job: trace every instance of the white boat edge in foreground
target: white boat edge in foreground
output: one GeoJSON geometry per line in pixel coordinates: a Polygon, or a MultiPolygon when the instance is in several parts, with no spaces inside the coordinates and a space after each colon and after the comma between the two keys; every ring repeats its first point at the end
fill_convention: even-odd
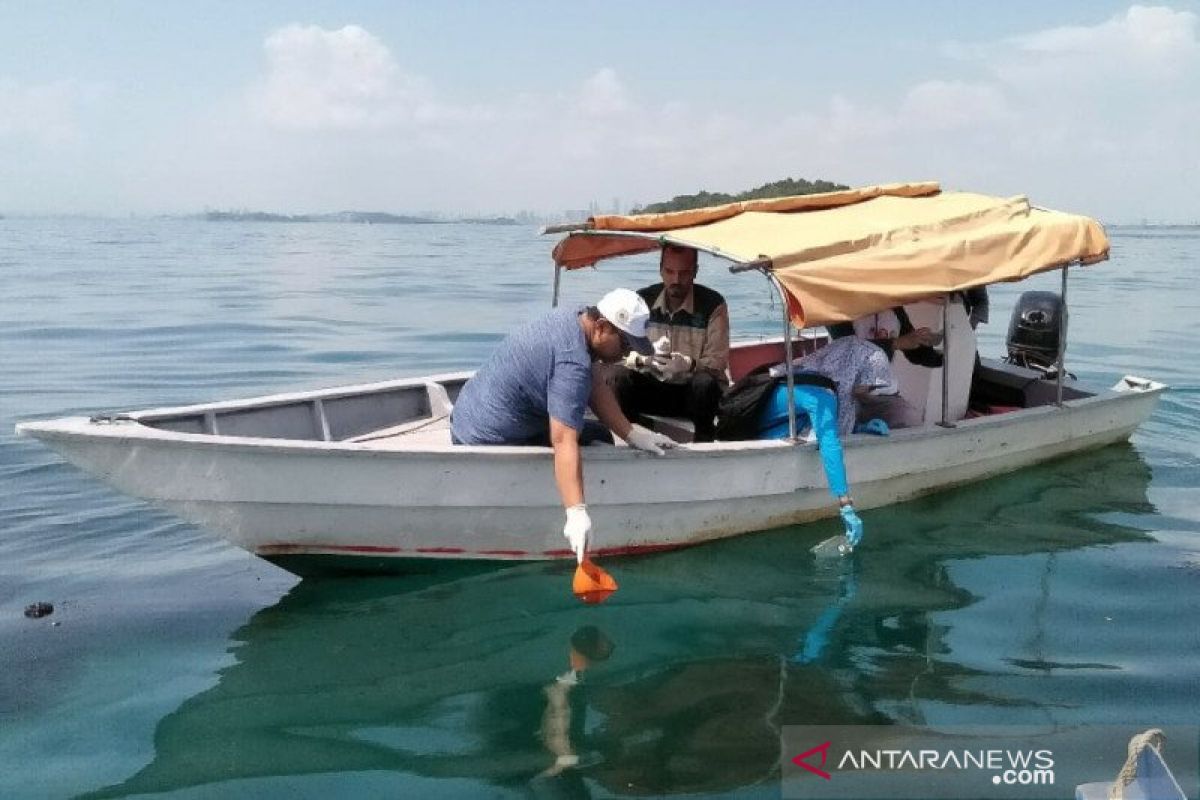
{"type": "MultiPolygon", "coordinates": [[[[301,401],[311,403],[404,387],[440,387],[465,380],[465,372],[202,405],[149,410],[111,418],[74,417],[18,424],[17,433],[44,441],[70,462],[124,492],[155,503],[257,555],[284,563],[294,556],[530,560],[570,557],[561,534],[561,505],[555,492],[550,448],[430,444],[383,449],[369,442],[274,439],[161,430],[138,422],[168,415],[248,409],[301,401]]],[[[659,458],[614,445],[584,448],[587,497],[596,529],[592,552],[599,556],[657,551],[834,515],[815,444],[771,440],[687,445],[659,458]]],[[[844,443],[846,465],[859,509],[874,508],[1127,439],[1150,414],[1166,385],[1127,375],[1111,389],[1063,402],[957,422],[953,427],[934,426],[893,431],[891,436],[852,435],[844,443]]]]}

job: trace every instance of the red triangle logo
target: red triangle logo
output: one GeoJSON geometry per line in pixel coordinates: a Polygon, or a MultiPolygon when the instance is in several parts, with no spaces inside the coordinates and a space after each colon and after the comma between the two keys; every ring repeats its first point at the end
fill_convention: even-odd
{"type": "Polygon", "coordinates": [[[796,756],[792,759],[792,763],[827,780],[831,780],[831,774],[806,762],[806,759],[815,754],[820,752],[820,766],[823,767],[826,762],[831,741],[826,742],[810,749],[796,756]]]}

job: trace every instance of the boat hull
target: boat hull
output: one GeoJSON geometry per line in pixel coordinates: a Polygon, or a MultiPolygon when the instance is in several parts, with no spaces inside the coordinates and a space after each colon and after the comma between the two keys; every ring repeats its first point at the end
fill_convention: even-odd
{"type": "MultiPolygon", "coordinates": [[[[571,557],[561,533],[562,517],[548,448],[431,445],[417,449],[380,449],[359,443],[195,435],[159,430],[133,420],[98,423],[81,417],[20,425],[19,432],[42,439],[70,461],[126,493],[150,500],[258,555],[283,563],[320,556],[371,560],[425,558],[531,560],[571,557]]],[[[584,448],[586,491],[595,531],[591,546],[597,555],[651,552],[835,515],[815,444],[764,441],[688,445],[659,458],[613,445],[584,448]]],[[[1124,440],[1150,415],[1164,386],[1130,379],[1123,390],[1105,391],[1064,403],[962,421],[954,426],[899,430],[887,437],[852,435],[843,444],[857,508],[869,509],[1124,440]]]]}

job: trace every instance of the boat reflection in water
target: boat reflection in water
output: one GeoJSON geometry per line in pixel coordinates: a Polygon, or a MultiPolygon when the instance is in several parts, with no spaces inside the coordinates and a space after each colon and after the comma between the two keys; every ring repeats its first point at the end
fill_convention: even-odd
{"type": "MultiPolygon", "coordinates": [[[[455,564],[433,576],[302,581],[275,606],[259,612],[231,637],[235,663],[220,672],[217,684],[159,720],[153,761],[122,783],[94,793],[107,797],[205,787],[232,791],[255,779],[383,771],[404,780],[452,779],[459,790],[576,795],[593,789],[628,795],[728,791],[778,780],[781,726],[792,724],[922,724],[926,707],[959,709],[966,724],[979,709],[1004,707],[1034,716],[1059,701],[1018,691],[990,676],[948,640],[946,623],[988,597],[986,587],[954,585],[953,565],[993,558],[1001,571],[1013,556],[1052,559],[1065,551],[1148,538],[1125,520],[1146,511],[1149,470],[1130,446],[1118,445],[978,485],[867,514],[867,543],[849,558],[832,564],[815,563],[807,549],[836,530],[833,522],[786,529],[629,561],[609,560],[624,589],[604,606],[582,607],[570,596],[568,566],[543,562],[487,569],[455,564]]],[[[1037,628],[1022,609],[1010,625],[1037,628]]],[[[1054,593],[1053,579],[1037,590],[1054,593]]]]}

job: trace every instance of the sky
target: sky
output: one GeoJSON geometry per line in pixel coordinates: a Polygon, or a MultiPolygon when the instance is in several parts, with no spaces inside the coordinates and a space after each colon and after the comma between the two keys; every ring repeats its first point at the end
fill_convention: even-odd
{"type": "Polygon", "coordinates": [[[940,180],[944,188],[1027,196],[1038,205],[1090,214],[1108,222],[1200,222],[1200,0],[1154,5],[1075,0],[999,3],[611,1],[604,4],[533,2],[340,2],[69,3],[52,0],[0,0],[0,214],[148,214],[243,208],[288,213],[358,210],[468,214],[533,212],[553,216],[569,209],[647,203],[701,190],[735,192],[784,177],[826,179],[856,186],[899,181],[940,180]]]}

